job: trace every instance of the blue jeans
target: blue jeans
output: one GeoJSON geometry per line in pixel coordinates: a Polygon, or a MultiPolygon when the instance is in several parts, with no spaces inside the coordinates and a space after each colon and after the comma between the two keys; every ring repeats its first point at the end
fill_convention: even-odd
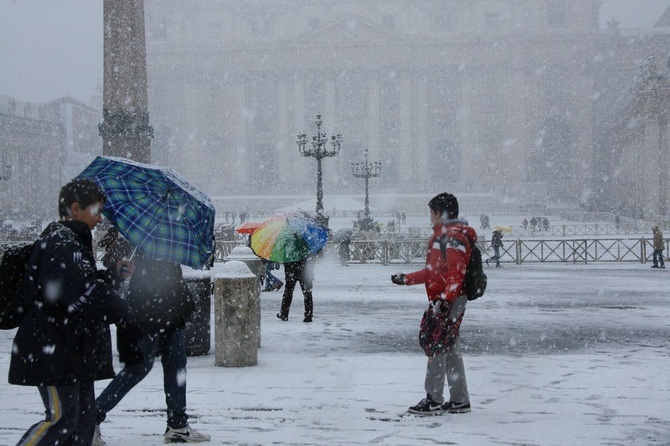
{"type": "Polygon", "coordinates": [[[660,262],[660,266],[662,267],[666,266],[664,265],[663,250],[661,249],[655,249],[653,252],[653,266],[658,266],[660,262]]]}
{"type": "Polygon", "coordinates": [[[93,381],[86,381],[70,385],[46,386],[39,386],[38,390],[45,406],[45,420],[34,424],[22,437],[17,445],[52,445],[56,444],[70,446],[78,445],[85,446],[90,445],[93,438],[95,426],[95,418],[93,409],[95,396],[93,381]]]}
{"type": "Polygon", "coordinates": [[[275,285],[276,285],[282,282],[275,276],[271,273],[274,269],[274,262],[267,261],[265,268],[265,278],[264,291],[269,291],[273,289],[275,285]]]}
{"type": "Polygon", "coordinates": [[[106,418],[106,414],[116,406],[126,394],[148,374],[152,368],[157,354],[160,350],[163,370],[164,390],[167,407],[167,423],[169,427],[177,429],[187,426],[188,420],[186,413],[186,358],[185,341],[183,329],[154,329],[145,334],[137,343],[137,347],[143,354],[143,362],[135,364],[126,365],[109,384],[96,400],[98,424],[106,418]]]}

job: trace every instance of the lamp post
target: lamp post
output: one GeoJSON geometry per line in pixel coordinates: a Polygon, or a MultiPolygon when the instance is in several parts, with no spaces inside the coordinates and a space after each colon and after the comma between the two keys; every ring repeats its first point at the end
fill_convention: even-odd
{"type": "Polygon", "coordinates": [[[369,179],[379,177],[381,173],[382,162],[368,162],[368,149],[365,149],[365,162],[355,162],[351,164],[353,176],[357,178],[364,178],[365,182],[365,214],[364,218],[361,222],[361,229],[368,230],[372,229],[372,220],[369,214],[369,179]]]}
{"type": "Polygon", "coordinates": [[[314,157],[317,161],[317,198],[316,209],[317,217],[323,224],[328,225],[328,219],[323,213],[324,209],[323,204],[322,171],[321,160],[326,157],[333,157],[339,154],[342,137],[340,133],[336,135],[331,135],[330,140],[332,147],[331,151],[327,148],[328,138],[325,133],[321,133],[321,126],[323,122],[319,113],[316,117],[317,134],[312,136],[311,149],[307,143],[307,136],[304,132],[298,135],[297,143],[301,156],[306,157],[314,157]]]}

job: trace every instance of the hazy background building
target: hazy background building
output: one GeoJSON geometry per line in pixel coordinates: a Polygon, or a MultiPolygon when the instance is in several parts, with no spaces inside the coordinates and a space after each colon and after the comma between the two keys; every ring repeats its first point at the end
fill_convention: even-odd
{"type": "MultiPolygon", "coordinates": [[[[324,115],[323,131],[343,134],[342,153],[324,161],[324,193],[362,196],[362,183],[351,175],[350,162],[361,161],[366,148],[372,160],[384,162],[382,175],[371,183],[372,205],[385,210],[378,200],[408,204],[437,190],[448,190],[478,198],[482,212],[503,203],[509,211],[547,205],[613,211],[633,214],[667,214],[667,101],[666,97],[667,57],[670,50],[670,10],[659,14],[653,27],[622,29],[613,21],[603,30],[600,0],[318,0],[190,0],[145,0],[145,9],[153,163],[170,165],[216,197],[226,197],[231,208],[245,208],[255,199],[259,208],[287,206],[315,194],[315,160],[300,157],[295,141],[298,133],[314,134],[316,113],[324,115]],[[651,55],[655,58],[651,81],[639,81],[651,55]]],[[[0,165],[12,164],[12,178],[0,181],[2,210],[23,208],[20,204],[36,199],[53,216],[55,190],[102,150],[97,125],[102,117],[101,96],[88,105],[71,97],[49,102],[18,102],[10,94],[0,99],[0,165]],[[59,113],[38,113],[50,107],[59,113]]],[[[60,11],[47,2],[44,14],[60,11]]],[[[42,85],[50,81],[49,73],[41,73],[42,85]]]]}
{"type": "Polygon", "coordinates": [[[599,123],[603,103],[616,100],[632,83],[638,67],[658,43],[668,49],[668,28],[658,28],[653,35],[621,36],[614,22],[608,32],[599,32],[599,0],[459,0],[255,1],[146,1],[146,10],[151,120],[170,132],[169,146],[154,146],[154,152],[214,194],[294,193],[312,188],[314,172],[309,160],[300,158],[294,140],[300,131],[313,132],[315,114],[322,113],[326,131],[343,133],[342,154],[324,163],[326,190],[347,193],[361,189],[351,176],[350,162],[361,158],[367,147],[371,158],[384,161],[384,172],[376,187],[387,193],[412,193],[446,189],[465,192],[495,193],[510,200],[552,203],[588,203],[601,192],[608,150],[600,140],[608,123],[599,123]]]}

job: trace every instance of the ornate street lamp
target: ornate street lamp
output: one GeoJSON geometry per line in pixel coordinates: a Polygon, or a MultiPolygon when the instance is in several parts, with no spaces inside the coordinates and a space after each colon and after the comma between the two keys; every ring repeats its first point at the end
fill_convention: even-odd
{"type": "Polygon", "coordinates": [[[340,133],[331,136],[330,141],[332,145],[332,150],[328,150],[327,146],[328,140],[326,133],[321,133],[321,126],[323,122],[319,113],[316,117],[317,134],[312,136],[311,149],[307,143],[308,139],[306,133],[302,133],[298,135],[297,143],[301,156],[308,157],[314,157],[317,161],[317,199],[316,208],[317,218],[326,225],[328,224],[328,219],[323,213],[324,210],[323,205],[322,170],[321,160],[326,157],[333,157],[339,154],[342,137],[340,133]]]}
{"type": "Polygon", "coordinates": [[[368,162],[368,149],[365,149],[365,162],[355,162],[351,164],[353,176],[357,178],[364,178],[365,182],[365,212],[364,219],[360,222],[363,230],[372,230],[372,220],[369,214],[369,189],[368,182],[370,178],[380,177],[382,164],[381,162],[368,162]]]}

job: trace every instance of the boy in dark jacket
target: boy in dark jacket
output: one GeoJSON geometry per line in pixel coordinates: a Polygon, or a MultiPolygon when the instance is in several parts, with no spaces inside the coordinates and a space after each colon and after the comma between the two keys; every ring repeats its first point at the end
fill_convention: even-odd
{"type": "Polygon", "coordinates": [[[130,309],[115,291],[119,284],[133,273],[134,267],[130,262],[120,261],[110,271],[97,271],[92,245],[91,231],[101,220],[100,212],[106,200],[106,194],[91,180],[74,180],[61,188],[59,199],[60,221],[51,223],[39,237],[29,260],[25,287],[27,296],[35,303],[20,324],[14,340],[9,372],[9,383],[18,385],[37,386],[46,410],[46,420],[34,424],[18,442],[22,445],[91,445],[95,426],[94,381],[114,377],[108,323],[124,324],[130,318],[130,309]]]}
{"type": "Polygon", "coordinates": [[[433,198],[429,203],[434,233],[429,242],[425,268],[409,274],[392,275],[392,282],[399,285],[425,284],[429,302],[421,324],[420,344],[428,357],[428,362],[425,383],[426,397],[417,404],[409,408],[409,412],[420,415],[435,415],[445,413],[466,413],[471,411],[463,361],[458,345],[459,331],[467,302],[467,297],[463,291],[463,283],[471,252],[471,247],[477,240],[477,232],[464,221],[458,218],[459,212],[458,202],[454,194],[442,193],[433,198]],[[445,375],[448,382],[450,398],[446,403],[444,397],[445,375]]]}

